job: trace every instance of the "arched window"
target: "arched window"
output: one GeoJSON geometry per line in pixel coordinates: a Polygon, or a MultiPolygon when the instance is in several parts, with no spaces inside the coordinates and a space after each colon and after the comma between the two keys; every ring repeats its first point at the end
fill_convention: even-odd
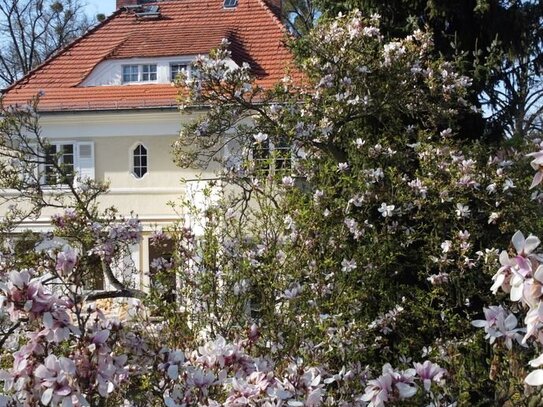
{"type": "Polygon", "coordinates": [[[142,178],[148,171],[148,155],[146,147],[139,143],[133,150],[133,155],[132,172],[136,178],[142,178]]]}

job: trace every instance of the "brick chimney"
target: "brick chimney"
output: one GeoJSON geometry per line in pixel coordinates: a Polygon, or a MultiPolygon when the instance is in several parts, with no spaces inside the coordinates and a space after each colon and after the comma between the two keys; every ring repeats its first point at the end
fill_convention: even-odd
{"type": "Polygon", "coordinates": [[[136,0],[116,0],[116,5],[117,9],[118,9],[125,6],[129,6],[138,5],[140,1],[136,0]]]}

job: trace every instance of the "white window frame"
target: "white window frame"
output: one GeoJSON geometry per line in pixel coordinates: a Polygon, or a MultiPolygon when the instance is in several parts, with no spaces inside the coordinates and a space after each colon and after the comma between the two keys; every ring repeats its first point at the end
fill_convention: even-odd
{"type": "Polygon", "coordinates": [[[158,80],[158,63],[140,63],[138,64],[125,64],[121,65],[121,80],[122,84],[147,83],[156,83],[158,80]],[[131,77],[130,80],[125,80],[125,68],[133,68],[137,66],[137,79],[133,80],[132,76],[134,75],[134,71],[130,73],[131,77]],[[154,67],[154,69],[150,68],[154,67]]]}
{"type": "MultiPolygon", "coordinates": [[[[59,140],[55,141],[48,141],[48,145],[55,147],[56,153],[57,155],[60,147],[70,145],[73,147],[73,164],[72,162],[74,178],[80,178],[81,176],[82,165],[85,160],[80,160],[80,148],[85,145],[90,147],[91,156],[86,159],[93,161],[90,170],[90,174],[86,174],[88,178],[95,179],[95,163],[94,142],[87,141],[59,140]]],[[[44,188],[51,188],[55,187],[66,188],[68,184],[64,183],[53,184],[47,182],[46,168],[48,164],[44,161],[38,167],[40,183],[44,188]]],[[[40,151],[40,155],[43,154],[44,159],[46,159],[46,155],[44,151],[40,151]]]]}
{"type": "MultiPolygon", "coordinates": [[[[55,151],[53,155],[58,156],[59,160],[58,165],[64,165],[65,155],[63,151],[61,155],[59,155],[61,149],[65,146],[72,146],[72,163],[67,165],[72,165],[72,171],[75,178],[77,175],[77,165],[76,161],[77,151],[76,152],[77,147],[75,142],[49,142],[48,147],[54,147],[55,151]]],[[[44,155],[45,159],[40,169],[40,180],[43,185],[48,186],[57,186],[68,185],[65,183],[52,183],[48,182],[47,175],[47,168],[52,166],[54,164],[48,164],[47,159],[47,153],[48,152],[44,151],[44,155]]]]}
{"type": "Polygon", "coordinates": [[[137,64],[125,64],[127,65],[122,65],[121,71],[121,79],[123,84],[126,83],[130,83],[139,82],[139,69],[137,64]],[[125,79],[125,68],[130,68],[131,72],[129,73],[130,77],[129,81],[125,79]],[[135,80],[131,79],[134,74],[134,73],[132,68],[136,68],[136,73],[135,71],[136,78],[135,80]]]}
{"type": "Polygon", "coordinates": [[[141,82],[156,82],[158,78],[157,64],[142,64],[141,66],[140,64],[141,70],[141,82]]]}
{"type": "Polygon", "coordinates": [[[184,62],[177,62],[173,61],[175,62],[170,62],[169,66],[170,80],[172,82],[174,82],[177,77],[177,76],[181,71],[176,72],[175,77],[173,68],[174,66],[178,67],[180,66],[184,66],[184,71],[188,79],[189,77],[190,79],[190,63],[184,62]]]}
{"type": "Polygon", "coordinates": [[[150,170],[149,159],[150,154],[149,153],[149,149],[145,143],[141,142],[137,142],[133,144],[129,150],[129,162],[130,174],[137,180],[141,180],[145,178],[149,174],[150,170]],[[145,153],[146,160],[145,173],[141,176],[137,175],[135,169],[136,168],[134,160],[135,156],[136,149],[141,145],[146,151],[146,155],[145,153]]]}
{"type": "Polygon", "coordinates": [[[276,147],[274,143],[268,139],[261,143],[254,142],[250,151],[250,159],[253,163],[256,170],[264,172],[267,174],[273,175],[279,172],[291,172],[294,164],[294,152],[292,146],[284,146],[276,147]],[[265,157],[261,158],[255,158],[255,149],[264,145],[267,142],[267,148],[261,148],[262,151],[266,152],[265,157]],[[271,161],[275,151],[289,151],[289,157],[275,157],[273,161],[271,161]],[[287,164],[278,168],[277,163],[279,161],[283,161],[287,164]],[[259,162],[267,164],[265,168],[263,164],[259,166],[259,162]]]}

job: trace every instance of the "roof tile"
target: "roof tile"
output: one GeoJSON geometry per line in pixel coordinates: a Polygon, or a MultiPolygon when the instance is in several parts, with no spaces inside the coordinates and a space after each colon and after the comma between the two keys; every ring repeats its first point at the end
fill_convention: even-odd
{"type": "Polygon", "coordinates": [[[287,33],[283,26],[262,0],[240,0],[236,9],[223,9],[223,0],[171,0],[158,3],[162,18],[146,20],[137,19],[133,12],[122,8],[97,27],[71,44],[52,58],[7,89],[4,98],[4,104],[24,104],[39,92],[43,92],[44,96],[40,98],[40,110],[75,110],[154,107],[176,106],[177,89],[169,85],[160,84],[137,86],[115,86],[83,87],[79,86],[97,64],[107,59],[205,54],[219,45],[221,40],[226,37],[233,39],[232,50],[236,60],[249,60],[258,81],[262,86],[269,87],[280,80],[286,68],[293,60],[284,43],[287,33]]]}

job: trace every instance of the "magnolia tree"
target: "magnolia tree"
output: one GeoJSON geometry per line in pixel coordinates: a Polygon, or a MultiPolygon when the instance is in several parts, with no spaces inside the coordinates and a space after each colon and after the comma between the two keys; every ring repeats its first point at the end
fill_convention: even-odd
{"type": "MultiPolygon", "coordinates": [[[[516,257],[496,253],[518,229],[541,235],[541,194],[528,191],[541,180],[538,174],[533,184],[526,154],[538,148],[521,140],[506,140],[500,145],[486,145],[457,127],[456,115],[471,107],[467,104],[470,80],[455,73],[454,65],[435,57],[429,35],[419,32],[399,41],[385,42],[379,31],[377,18],[367,19],[356,13],[324,23],[295,46],[296,66],[275,89],[262,90],[246,65],[232,70],[226,45],[195,63],[196,79],[184,81],[185,106],[206,106],[208,114],[184,129],[174,149],[180,165],[204,165],[219,159],[224,170],[203,194],[206,205],[180,202],[180,210],[198,221],[155,232],[150,241],[159,249],[174,243],[173,255],[156,260],[148,293],[133,289],[129,275],[118,276],[113,271],[128,248],[142,237],[138,218],[121,219],[114,210],[100,211],[97,201],[107,186],[74,176],[73,169],[54,158],[39,131],[34,110],[3,112],[1,187],[17,190],[21,205],[12,207],[5,223],[2,254],[1,355],[3,391],[0,406],[312,406],[457,405],[538,403],[537,390],[524,385],[529,363],[538,367],[540,273],[535,238],[515,234],[516,257]],[[46,235],[22,235],[16,240],[9,240],[21,218],[31,217],[51,206],[65,209],[52,219],[54,231],[46,235]],[[122,321],[103,312],[97,299],[122,298],[126,312],[122,321]],[[54,195],[43,189],[42,165],[47,165],[46,175],[64,181],[65,187],[54,195]],[[160,289],[174,277],[181,283],[168,302],[160,289]],[[514,305],[494,305],[492,292],[505,291],[514,305]],[[88,283],[90,275],[105,280],[107,290],[94,290],[88,283]],[[527,329],[519,325],[516,315],[525,312],[527,329]],[[502,266],[491,284],[499,260],[502,266]]],[[[526,385],[541,385],[541,370],[528,374],[526,385]]],[[[532,164],[539,172],[540,152],[532,164]]]]}
{"type": "Polygon", "coordinates": [[[256,323],[266,351],[285,359],[294,355],[330,373],[324,401],[335,405],[401,403],[444,405],[502,405],[523,400],[538,402],[537,393],[525,386],[526,367],[535,350],[521,347],[523,334],[516,318],[500,315],[500,330],[493,326],[491,347],[472,325],[493,302],[490,281],[499,258],[498,251],[519,228],[540,235],[541,195],[529,189],[534,186],[526,155],[539,149],[536,143],[511,138],[488,145],[477,135],[467,133],[458,125],[469,106],[470,79],[456,73],[454,65],[436,57],[429,35],[420,31],[398,41],[384,42],[376,18],[366,19],[356,13],[327,22],[294,45],[298,63],[274,90],[263,90],[251,79],[249,65],[231,70],[227,44],[214,54],[195,63],[199,76],[183,82],[190,90],[183,106],[207,106],[210,113],[184,130],[174,148],[180,165],[207,165],[212,159],[222,162],[223,200],[204,208],[200,215],[205,221],[203,236],[195,244],[193,260],[181,266],[182,296],[191,324],[213,333],[232,334],[256,323]],[[426,387],[411,378],[413,364],[426,360],[426,387]]]}

